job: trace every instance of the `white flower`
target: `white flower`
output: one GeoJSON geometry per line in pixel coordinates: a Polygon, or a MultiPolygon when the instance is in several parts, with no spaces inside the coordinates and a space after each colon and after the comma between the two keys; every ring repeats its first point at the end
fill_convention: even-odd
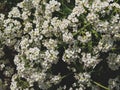
{"type": "Polygon", "coordinates": [[[30,12],[26,10],[26,11],[22,13],[22,18],[23,20],[27,20],[31,14],[31,12],[30,12]]]}
{"type": "Polygon", "coordinates": [[[63,41],[68,43],[69,42],[73,40],[73,36],[72,33],[68,32],[64,32],[66,33],[63,33],[63,41]]]}
{"type": "Polygon", "coordinates": [[[35,60],[37,60],[39,57],[40,49],[36,47],[32,48],[29,48],[29,50],[26,50],[25,55],[26,53],[26,58],[32,61],[35,60]]]}
{"type": "Polygon", "coordinates": [[[49,20],[45,20],[43,23],[42,28],[47,29],[49,25],[50,21],[49,20]]]}
{"type": "Polygon", "coordinates": [[[27,22],[24,23],[25,26],[24,30],[24,34],[25,34],[31,31],[32,29],[32,23],[31,23],[27,21],[27,22]]]}
{"type": "Polygon", "coordinates": [[[29,42],[28,38],[22,38],[22,41],[20,43],[21,49],[27,49],[28,45],[29,47],[29,42]]]}
{"type": "MultiPolygon", "coordinates": [[[[119,3],[115,2],[112,0],[75,0],[75,3],[71,0],[65,0],[67,1],[61,0],[23,0],[14,7],[12,9],[9,13],[5,15],[0,13],[0,53],[1,51],[0,58],[7,54],[6,53],[2,54],[4,51],[4,46],[8,46],[10,48],[17,50],[18,54],[10,53],[15,55],[14,59],[14,63],[16,66],[17,73],[12,76],[11,81],[10,90],[23,90],[22,84],[18,85],[19,81],[17,79],[22,77],[30,84],[25,90],[29,90],[32,86],[32,90],[36,82],[36,86],[43,90],[48,90],[48,88],[53,87],[53,84],[58,84],[62,78],[60,75],[55,75],[53,71],[54,64],[59,65],[61,63],[60,59],[61,59],[68,64],[67,69],[71,71],[76,79],[72,87],[61,87],[58,89],[64,90],[68,89],[73,90],[74,88],[77,90],[84,90],[91,86],[91,76],[88,71],[82,73],[76,70],[79,69],[72,64],[78,62],[83,65],[82,69],[86,70],[87,69],[94,69],[96,65],[100,62],[102,53],[109,53],[107,60],[108,65],[110,69],[114,70],[118,70],[120,67],[120,55],[113,50],[113,45],[118,50],[118,43],[120,39],[120,18],[119,11],[120,7],[119,3]],[[89,51],[85,50],[83,45],[88,43],[90,41],[93,46],[93,51],[89,51]],[[94,33],[90,30],[95,30],[96,33],[94,33]],[[92,25],[86,27],[89,23],[92,25]],[[74,37],[74,33],[78,33],[74,37]],[[67,12],[68,9],[70,13],[67,12]],[[70,6],[72,2],[72,6],[70,6]]],[[[111,90],[115,88],[119,88],[119,84],[117,83],[119,79],[118,78],[113,80],[113,79],[109,81],[109,87],[111,90]]],[[[3,71],[7,67],[5,62],[0,65],[0,67],[3,71]]],[[[62,75],[64,74],[58,70],[56,71],[62,75]]],[[[5,72],[6,75],[9,75],[10,70],[9,72],[5,72]]]]}
{"type": "Polygon", "coordinates": [[[87,18],[87,20],[91,23],[98,21],[98,17],[99,19],[98,15],[92,12],[88,14],[86,18],[87,18]]]}
{"type": "Polygon", "coordinates": [[[109,53],[109,55],[107,59],[108,59],[107,63],[108,63],[109,68],[113,70],[118,70],[120,66],[120,55],[118,55],[114,53],[109,53]]]}
{"type": "Polygon", "coordinates": [[[44,60],[48,61],[50,63],[57,63],[58,59],[58,56],[59,52],[55,50],[46,50],[44,60]]]}
{"type": "Polygon", "coordinates": [[[17,64],[17,69],[16,69],[18,72],[19,73],[23,72],[25,69],[25,63],[23,62],[21,62],[17,64]]]}
{"type": "Polygon", "coordinates": [[[81,51],[81,49],[80,48],[76,48],[72,49],[73,48],[70,48],[66,49],[62,58],[64,62],[68,63],[69,65],[71,62],[75,62],[76,59],[79,58],[78,53],[82,52],[81,51]]]}
{"type": "Polygon", "coordinates": [[[59,26],[61,31],[64,32],[66,32],[64,30],[69,26],[70,22],[68,19],[64,19],[61,21],[59,26]]]}
{"type": "Polygon", "coordinates": [[[82,4],[78,4],[78,6],[75,6],[72,12],[72,14],[77,15],[79,18],[80,14],[81,14],[85,12],[85,10],[82,4]]]}
{"type": "Polygon", "coordinates": [[[62,58],[64,62],[67,62],[68,64],[70,64],[70,62],[74,62],[72,61],[74,57],[75,52],[69,49],[68,50],[65,50],[65,52],[63,56],[63,58],[62,58]],[[72,60],[71,59],[72,59],[72,60]]]}
{"type": "Polygon", "coordinates": [[[78,22],[78,18],[74,16],[76,15],[73,13],[72,13],[68,16],[68,20],[69,20],[74,23],[77,23],[78,22]]]}
{"type": "Polygon", "coordinates": [[[84,62],[85,69],[87,67],[88,68],[92,67],[93,68],[100,62],[100,58],[99,60],[97,55],[95,56],[91,56],[91,54],[89,53],[82,53],[82,62],[84,62]]]}
{"type": "MultiPolygon", "coordinates": [[[[50,8],[48,8],[53,10],[51,10],[53,13],[54,10],[59,11],[61,9],[59,8],[61,4],[57,1],[53,0],[51,0],[50,2],[49,0],[50,8]]],[[[47,6],[46,7],[47,9],[47,6]]]]}
{"type": "Polygon", "coordinates": [[[80,36],[80,35],[76,38],[83,43],[86,43],[91,40],[91,33],[90,32],[86,32],[84,36],[80,36]]]}
{"type": "Polygon", "coordinates": [[[30,77],[31,80],[36,81],[41,80],[42,83],[44,79],[45,79],[46,75],[45,73],[40,73],[34,72],[36,73],[33,73],[30,77]]]}
{"type": "Polygon", "coordinates": [[[4,14],[0,14],[0,20],[4,20],[5,16],[4,14]]]}
{"type": "Polygon", "coordinates": [[[60,75],[56,75],[58,76],[54,76],[51,80],[51,84],[52,83],[56,84],[60,82],[61,78],[61,76],[60,75]]]}
{"type": "Polygon", "coordinates": [[[78,79],[78,82],[80,86],[83,85],[89,85],[90,79],[91,77],[89,73],[85,72],[83,73],[79,73],[77,74],[76,72],[75,76],[74,76],[77,81],[78,79]]]}
{"type": "Polygon", "coordinates": [[[31,37],[31,39],[34,39],[34,41],[38,41],[40,39],[37,37],[41,36],[38,28],[34,29],[36,30],[31,30],[29,33],[31,37]]]}
{"type": "Polygon", "coordinates": [[[46,7],[45,14],[48,15],[55,11],[59,11],[60,9],[60,5],[61,5],[58,1],[52,0],[50,0],[48,4],[46,4],[46,7]]]}
{"type": "Polygon", "coordinates": [[[0,65],[0,70],[4,70],[3,69],[5,66],[5,64],[3,63],[1,64],[0,65]]]}
{"type": "Polygon", "coordinates": [[[120,88],[120,78],[118,77],[117,77],[113,79],[109,79],[108,83],[109,83],[108,87],[110,88],[108,89],[114,90],[112,89],[119,90],[120,88]]]}
{"type": "Polygon", "coordinates": [[[98,45],[98,49],[104,51],[102,52],[106,52],[111,49],[113,45],[113,41],[109,35],[105,35],[104,37],[104,34],[102,38],[99,42],[98,45]]]}
{"type": "Polygon", "coordinates": [[[57,46],[57,41],[52,39],[48,39],[50,40],[47,40],[44,42],[43,43],[44,46],[48,48],[46,49],[55,49],[57,46]]]}
{"type": "Polygon", "coordinates": [[[20,18],[21,16],[19,9],[17,7],[13,7],[11,11],[9,12],[8,17],[10,18],[12,17],[16,18],[20,18]]]}
{"type": "Polygon", "coordinates": [[[17,87],[17,81],[14,80],[17,79],[17,75],[15,73],[12,77],[10,87],[11,90],[19,90],[17,87]]]}
{"type": "Polygon", "coordinates": [[[33,3],[34,7],[38,6],[41,0],[32,0],[32,5],[33,3]]]}

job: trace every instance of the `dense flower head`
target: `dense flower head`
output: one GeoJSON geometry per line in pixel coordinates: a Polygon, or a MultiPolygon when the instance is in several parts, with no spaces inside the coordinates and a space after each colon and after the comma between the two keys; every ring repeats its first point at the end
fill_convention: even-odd
{"type": "Polygon", "coordinates": [[[104,72],[108,72],[104,70],[107,70],[113,72],[119,72],[120,68],[120,47],[119,49],[120,41],[120,4],[119,0],[23,0],[20,2],[9,11],[7,15],[0,13],[0,69],[3,73],[3,75],[10,78],[10,84],[8,85],[11,90],[72,90],[101,90],[101,88],[108,88],[105,90],[119,90],[120,88],[119,76],[117,73],[116,78],[107,77],[107,83],[108,87],[103,86],[98,83],[93,79],[94,75],[94,72],[96,72],[99,78],[100,69],[104,72]],[[12,53],[10,54],[12,57],[5,55],[9,53],[4,49],[9,47],[12,53]],[[70,85],[68,85],[64,82],[67,77],[70,77],[70,85]],[[6,64],[11,60],[13,60],[11,65],[6,64]],[[99,65],[103,62],[103,67],[99,65]],[[11,68],[10,71],[7,69],[11,68]],[[7,59],[12,58],[9,60],[7,59]],[[11,67],[14,66],[14,68],[11,67]],[[66,69],[64,70],[60,69],[66,69]]]}

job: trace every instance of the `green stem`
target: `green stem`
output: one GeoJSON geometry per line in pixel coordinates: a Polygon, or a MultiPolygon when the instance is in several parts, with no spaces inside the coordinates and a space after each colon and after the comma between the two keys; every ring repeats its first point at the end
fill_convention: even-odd
{"type": "Polygon", "coordinates": [[[71,12],[73,11],[65,5],[64,3],[63,6],[64,6],[71,12]]]}
{"type": "Polygon", "coordinates": [[[114,1],[117,3],[118,1],[119,0],[114,1]]]}
{"type": "Polygon", "coordinates": [[[61,4],[67,8],[71,13],[72,11],[72,10],[64,4],[64,0],[62,0],[61,4]]]}
{"type": "Polygon", "coordinates": [[[74,33],[73,32],[73,36],[77,35],[79,33],[83,30],[88,26],[91,24],[89,23],[87,24],[83,27],[81,29],[80,28],[78,32],[74,33]]]}
{"type": "Polygon", "coordinates": [[[57,12],[61,14],[64,15],[64,13],[60,11],[57,12]]]}
{"type": "Polygon", "coordinates": [[[70,74],[64,75],[61,79],[61,80],[72,74],[73,73],[68,73],[70,74]]]}
{"type": "Polygon", "coordinates": [[[104,86],[97,82],[93,81],[93,83],[102,88],[106,90],[111,90],[109,88],[104,86]]]}
{"type": "Polygon", "coordinates": [[[92,30],[92,32],[95,36],[96,37],[98,38],[98,34],[96,30],[92,30]]]}

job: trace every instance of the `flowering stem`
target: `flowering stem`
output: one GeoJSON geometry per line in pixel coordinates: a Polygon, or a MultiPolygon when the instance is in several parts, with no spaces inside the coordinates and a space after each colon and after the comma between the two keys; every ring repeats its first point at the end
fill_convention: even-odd
{"type": "Polygon", "coordinates": [[[97,82],[93,81],[93,83],[102,88],[106,90],[111,90],[109,88],[104,86],[97,82]]]}

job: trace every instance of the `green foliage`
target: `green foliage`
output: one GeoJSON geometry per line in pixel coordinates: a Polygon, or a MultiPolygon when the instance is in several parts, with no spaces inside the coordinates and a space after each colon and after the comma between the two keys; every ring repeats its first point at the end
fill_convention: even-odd
{"type": "Polygon", "coordinates": [[[29,83],[23,78],[18,78],[16,79],[18,87],[23,87],[21,88],[25,89],[29,87],[29,83]]]}

